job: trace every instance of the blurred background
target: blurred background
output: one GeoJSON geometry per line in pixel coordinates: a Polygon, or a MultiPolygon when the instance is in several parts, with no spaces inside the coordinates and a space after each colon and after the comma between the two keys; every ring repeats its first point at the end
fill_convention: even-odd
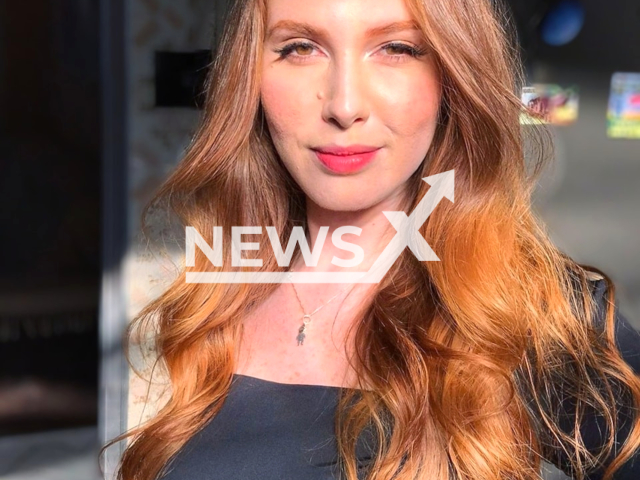
{"type": "MultiPolygon", "coordinates": [[[[219,35],[227,0],[32,0],[28,3],[0,1],[0,198],[2,221],[0,269],[0,479],[77,480],[98,479],[97,448],[139,420],[143,398],[130,381],[120,342],[123,327],[162,285],[150,279],[159,265],[146,258],[139,237],[139,212],[154,190],[182,156],[199,117],[200,91],[211,49],[219,35]]],[[[617,283],[621,311],[640,328],[640,62],[640,2],[625,0],[593,0],[571,1],[509,0],[525,59],[530,90],[522,100],[545,107],[544,118],[551,123],[557,146],[555,167],[545,173],[536,196],[537,206],[558,246],[579,261],[606,271],[617,283]]],[[[109,477],[120,453],[118,445],[107,452],[105,470],[109,477]]],[[[549,467],[547,479],[563,478],[549,467]]]]}

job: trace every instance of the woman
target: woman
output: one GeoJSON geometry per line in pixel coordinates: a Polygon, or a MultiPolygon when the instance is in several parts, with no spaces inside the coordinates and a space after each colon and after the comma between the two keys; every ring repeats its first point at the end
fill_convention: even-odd
{"type": "Polygon", "coordinates": [[[497,14],[488,0],[320,0],[241,0],[234,3],[211,75],[203,121],[184,159],[159,192],[152,205],[167,207],[212,244],[214,226],[221,226],[228,246],[233,226],[273,226],[282,246],[302,226],[313,252],[316,242],[343,226],[359,227],[359,235],[349,234],[353,257],[326,241],[312,263],[297,249],[290,264],[282,264],[267,241],[249,256],[263,263],[234,269],[250,272],[366,272],[396,232],[385,212],[413,212],[431,188],[422,178],[455,171],[455,197],[441,200],[418,231],[441,261],[423,261],[406,247],[379,283],[186,283],[187,271],[231,271],[232,252],[226,251],[222,268],[200,254],[168,290],[142,311],[131,330],[153,325],[157,352],[171,380],[172,396],[154,419],[122,436],[132,439],[121,461],[120,480],[327,478],[520,480],[540,478],[541,460],[551,461],[575,478],[640,478],[640,462],[632,463],[640,442],[638,359],[640,337],[615,310],[614,285],[598,270],[577,264],[553,246],[531,209],[531,192],[545,156],[542,150],[531,172],[523,157],[519,68],[497,14]]]}

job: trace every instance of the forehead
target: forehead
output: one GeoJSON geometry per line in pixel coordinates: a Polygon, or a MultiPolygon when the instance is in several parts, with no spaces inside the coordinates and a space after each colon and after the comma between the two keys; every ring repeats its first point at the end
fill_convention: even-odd
{"type": "Polygon", "coordinates": [[[303,0],[266,0],[267,20],[267,36],[281,30],[304,30],[299,33],[318,33],[318,31],[347,33],[355,30],[371,35],[382,34],[407,29],[418,29],[413,20],[404,0],[303,0]],[[314,32],[303,32],[310,29],[314,32]]]}

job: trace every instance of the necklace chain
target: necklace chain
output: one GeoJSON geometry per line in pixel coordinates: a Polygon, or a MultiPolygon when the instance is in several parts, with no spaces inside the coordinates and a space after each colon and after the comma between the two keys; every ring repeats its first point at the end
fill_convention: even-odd
{"type": "MultiPolygon", "coordinates": [[[[307,325],[311,322],[313,314],[314,315],[336,298],[349,286],[353,284],[349,284],[339,290],[337,294],[332,297],[317,308],[311,313],[306,313],[303,305],[293,281],[291,284],[299,304],[303,313],[302,321],[302,325],[298,328],[298,334],[296,338],[299,346],[303,344],[306,334],[307,325]]],[[[288,272],[288,276],[290,280],[292,276],[292,272],[288,272]]]]}

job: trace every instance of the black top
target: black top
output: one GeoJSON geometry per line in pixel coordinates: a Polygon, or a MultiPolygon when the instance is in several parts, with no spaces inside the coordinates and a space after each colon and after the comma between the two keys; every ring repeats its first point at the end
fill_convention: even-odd
{"type": "MultiPolygon", "coordinates": [[[[332,480],[338,478],[337,453],[334,429],[334,419],[340,387],[312,385],[286,384],[235,374],[229,393],[219,413],[200,431],[193,436],[175,456],[161,480],[281,480],[285,479],[332,480]]],[[[636,372],[640,374],[640,333],[616,310],[616,335],[618,346],[625,360],[636,372]]],[[[603,444],[604,422],[594,416],[585,418],[581,429],[586,446],[595,448],[603,444]]],[[[614,480],[640,480],[640,451],[614,475],[614,480]]],[[[365,430],[356,452],[359,466],[366,467],[371,454],[366,445],[372,445],[374,440],[365,430]]],[[[561,453],[546,459],[570,475],[568,464],[561,453]]],[[[595,282],[597,299],[602,308],[605,285],[603,279],[595,282]]],[[[623,423],[617,440],[621,444],[628,433],[628,424],[623,423]]],[[[589,480],[602,479],[602,470],[588,477],[589,480]]],[[[626,413],[632,412],[628,406],[626,413]]]]}

